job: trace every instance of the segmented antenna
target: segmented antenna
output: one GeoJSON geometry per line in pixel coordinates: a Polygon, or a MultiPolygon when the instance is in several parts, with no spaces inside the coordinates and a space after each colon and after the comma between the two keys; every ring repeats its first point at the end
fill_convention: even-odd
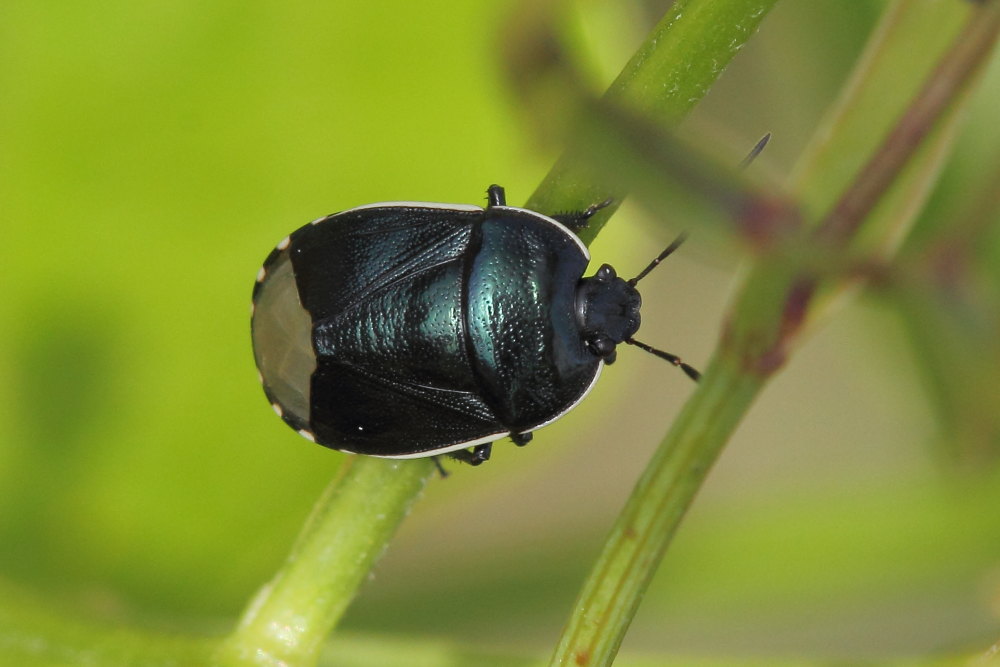
{"type": "Polygon", "coordinates": [[[739,163],[738,168],[743,169],[750,165],[761,153],[768,143],[771,137],[771,133],[768,132],[760,139],[742,161],[739,163]]]}
{"type": "MultiPolygon", "coordinates": [[[[637,347],[669,362],[680,369],[693,380],[698,381],[701,376],[699,372],[676,355],[663,351],[631,338],[627,338],[624,342],[637,347]]],[[[635,277],[627,281],[630,286],[634,286],[645,277],[665,259],[681,246],[686,239],[686,234],[682,233],[644,269],[635,277]]]]}
{"type": "MultiPolygon", "coordinates": [[[[699,381],[701,377],[700,372],[682,360],[679,356],[663,351],[631,338],[627,338],[624,342],[637,347],[660,358],[665,360],[682,370],[688,377],[695,381],[699,381]]],[[[630,286],[634,286],[645,277],[665,259],[675,251],[686,239],[686,234],[682,233],[644,269],[635,277],[627,281],[630,286]]],[[[750,165],[763,150],[771,138],[771,133],[767,133],[759,140],[747,155],[739,164],[739,168],[743,169],[750,165]]]]}
{"type": "Polygon", "coordinates": [[[629,285],[634,287],[637,283],[647,275],[667,257],[683,244],[686,239],[686,233],[682,233],[644,269],[635,277],[627,281],[629,285]]]}
{"type": "Polygon", "coordinates": [[[701,373],[685,362],[678,356],[652,347],[633,338],[627,338],[624,342],[637,347],[656,356],[669,362],[683,371],[689,377],[695,381],[699,381],[701,377],[701,373]]]}

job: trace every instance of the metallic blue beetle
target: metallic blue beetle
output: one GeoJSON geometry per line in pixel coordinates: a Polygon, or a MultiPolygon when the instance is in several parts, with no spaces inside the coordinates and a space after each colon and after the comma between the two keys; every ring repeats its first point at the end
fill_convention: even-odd
{"type": "MultiPolygon", "coordinates": [[[[487,207],[401,202],[366,205],[322,218],[293,232],[271,252],[259,273],[253,295],[252,336],[256,361],[267,398],[282,419],[306,438],[340,451],[391,458],[411,458],[446,454],[475,465],[489,459],[492,442],[509,435],[517,445],[527,444],[533,431],[559,418],[582,400],[622,342],[636,343],[631,337],[639,327],[641,299],[633,284],[680,243],[676,242],[635,279],[625,282],[608,264],[584,279],[590,253],[575,234],[606,201],[574,214],[551,216],[506,205],[502,187],[490,186],[487,207]]],[[[696,378],[696,372],[673,355],[653,350],[696,378]]]]}

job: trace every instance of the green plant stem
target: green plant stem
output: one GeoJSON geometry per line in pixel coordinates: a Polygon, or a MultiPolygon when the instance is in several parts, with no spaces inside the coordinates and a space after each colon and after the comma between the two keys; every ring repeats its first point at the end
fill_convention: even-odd
{"type": "MultiPolygon", "coordinates": [[[[734,56],[755,31],[777,0],[676,0],[606,92],[605,100],[635,111],[664,128],[673,126],[701,100],[734,56]]],[[[627,191],[610,192],[607,179],[596,178],[577,148],[570,145],[526,203],[528,209],[551,213],[569,210],[580,210],[611,195],[616,203],[594,217],[580,236],[587,242],[591,242],[627,191]]]]}
{"type": "Polygon", "coordinates": [[[216,656],[220,664],[307,665],[316,663],[324,641],[343,613],[421,491],[435,468],[432,460],[399,461],[356,456],[346,458],[337,476],[323,493],[285,563],[272,580],[261,589],[245,611],[235,631],[223,642],[216,656]]]}
{"type": "Polygon", "coordinates": [[[972,12],[965,26],[950,48],[939,61],[935,69],[889,134],[864,166],[827,216],[821,222],[817,232],[840,239],[848,238],[859,227],[892,184],[946,110],[969,84],[993,50],[997,39],[1000,11],[995,3],[985,3],[980,10],[972,12]]]}
{"type": "Polygon", "coordinates": [[[888,192],[914,154],[916,146],[942,118],[947,117],[990,52],[1000,25],[1000,3],[991,1],[978,9],[897,125],[842,197],[857,202],[848,207],[835,206],[830,218],[834,233],[819,233],[793,239],[800,252],[791,254],[778,248],[773,255],[762,259],[749,274],[724,330],[721,344],[699,387],[668,433],[619,517],[575,605],[575,609],[550,665],[610,665],[650,580],[688,507],[726,441],[769,377],[784,364],[790,346],[798,337],[821,278],[844,279],[842,275],[824,276],[808,263],[808,257],[847,251],[850,240],[874,206],[888,192]],[[867,180],[880,183],[880,190],[869,190],[867,180]],[[944,97],[933,91],[947,91],[944,97]]]}
{"type": "Polygon", "coordinates": [[[606,665],[611,663],[655,570],[693,498],[725,443],[762,387],[764,378],[748,373],[732,359],[717,357],[707,370],[702,384],[684,408],[640,480],[612,530],[605,547],[576,603],[575,611],[550,663],[554,665],[606,665]]]}
{"type": "MultiPolygon", "coordinates": [[[[223,642],[216,656],[223,664],[311,664],[315,662],[322,642],[339,619],[433,469],[431,461],[391,462],[357,456],[345,462],[344,469],[316,505],[311,518],[282,569],[248,607],[234,633],[223,642]]],[[[609,95],[635,109],[648,110],[655,118],[676,120],[701,98],[776,0],[678,0],[609,91],[609,95]]],[[[599,192],[603,187],[589,179],[580,180],[576,158],[562,159],[533,197],[536,210],[572,210],[572,196],[588,205],[594,201],[587,192],[599,192]]]]}

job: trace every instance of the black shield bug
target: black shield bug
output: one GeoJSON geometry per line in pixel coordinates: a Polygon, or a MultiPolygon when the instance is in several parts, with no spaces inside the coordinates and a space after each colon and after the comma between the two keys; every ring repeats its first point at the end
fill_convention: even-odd
{"type": "Polygon", "coordinates": [[[621,342],[634,344],[672,362],[697,380],[697,372],[678,358],[635,341],[641,300],[634,285],[682,242],[679,238],[634,279],[625,281],[606,263],[591,277],[582,277],[590,259],[587,249],[575,234],[606,201],[574,214],[551,216],[506,205],[502,187],[490,186],[487,207],[403,202],[366,205],[322,218],[293,232],[273,249],[259,272],[253,294],[252,336],[255,358],[265,393],[279,417],[306,438],[340,451],[391,458],[413,458],[445,454],[476,465],[488,459],[493,441],[509,436],[518,445],[527,444],[533,431],[561,417],[584,398],[621,342]]]}

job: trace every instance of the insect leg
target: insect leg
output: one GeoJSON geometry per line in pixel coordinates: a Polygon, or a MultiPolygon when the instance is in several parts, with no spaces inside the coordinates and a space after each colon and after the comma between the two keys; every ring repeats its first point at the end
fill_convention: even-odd
{"type": "Polygon", "coordinates": [[[504,187],[494,184],[487,189],[488,208],[496,206],[505,206],[506,204],[504,187]]]}
{"type": "Polygon", "coordinates": [[[533,439],[533,434],[529,432],[530,433],[520,433],[522,434],[512,433],[510,437],[516,446],[522,447],[529,443],[533,439]]]}
{"type": "Polygon", "coordinates": [[[472,450],[455,450],[447,455],[459,461],[475,466],[489,460],[491,453],[492,443],[474,446],[472,450]]]}
{"type": "Polygon", "coordinates": [[[602,209],[610,205],[615,201],[611,197],[600,202],[593,204],[583,211],[561,213],[550,216],[566,226],[573,232],[578,232],[586,227],[588,219],[602,209]]]}

